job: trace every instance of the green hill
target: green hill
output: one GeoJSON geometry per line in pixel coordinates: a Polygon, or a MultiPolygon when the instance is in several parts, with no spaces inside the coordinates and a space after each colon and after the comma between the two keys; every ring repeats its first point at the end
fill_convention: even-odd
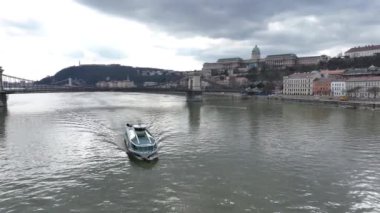
{"type": "Polygon", "coordinates": [[[160,83],[178,80],[182,78],[182,74],[183,73],[169,70],[158,69],[152,68],[144,68],[127,66],[119,65],[81,65],[79,66],[73,66],[65,68],[58,72],[53,76],[49,76],[42,79],[37,83],[42,84],[54,84],[58,82],[66,80],[70,78],[77,81],[82,82],[87,85],[94,85],[98,82],[107,80],[112,81],[128,80],[134,81],[136,85],[141,85],[144,81],[156,82],[160,83]]]}

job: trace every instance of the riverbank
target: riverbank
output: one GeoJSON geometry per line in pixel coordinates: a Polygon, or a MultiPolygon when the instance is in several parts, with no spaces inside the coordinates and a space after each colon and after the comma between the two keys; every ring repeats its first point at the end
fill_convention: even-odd
{"type": "Polygon", "coordinates": [[[329,99],[328,97],[310,96],[293,96],[277,95],[274,95],[270,96],[266,96],[266,99],[275,101],[292,102],[305,103],[319,105],[327,105],[345,108],[354,109],[363,109],[380,110],[380,101],[366,100],[353,100],[343,101],[336,99],[329,99]]]}
{"type": "Polygon", "coordinates": [[[351,109],[361,109],[380,110],[380,100],[372,101],[374,100],[354,100],[342,101],[336,98],[335,99],[331,97],[325,96],[293,96],[281,95],[259,96],[256,95],[252,96],[244,96],[240,93],[234,92],[208,92],[203,94],[207,96],[228,96],[236,98],[237,97],[251,99],[263,100],[276,101],[286,102],[301,103],[317,105],[323,105],[332,106],[351,109]]]}

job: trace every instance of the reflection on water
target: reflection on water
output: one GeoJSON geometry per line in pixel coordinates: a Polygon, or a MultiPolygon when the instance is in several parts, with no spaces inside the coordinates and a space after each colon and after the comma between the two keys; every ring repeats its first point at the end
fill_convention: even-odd
{"type": "Polygon", "coordinates": [[[31,212],[35,211],[58,212],[253,212],[380,212],[380,125],[380,112],[357,110],[345,110],[337,108],[262,101],[219,96],[205,96],[203,103],[188,103],[184,96],[134,93],[66,93],[62,94],[36,94],[14,95],[9,99],[8,108],[0,110],[0,212],[31,212]],[[142,122],[147,124],[151,132],[160,142],[159,160],[154,162],[143,162],[128,158],[123,140],[124,127],[127,122],[131,123],[142,122]]]}
{"type": "Polygon", "coordinates": [[[0,107],[0,138],[3,140],[0,140],[0,149],[3,146],[5,146],[5,144],[2,144],[6,141],[2,138],[5,138],[6,134],[5,124],[6,122],[8,112],[6,107],[0,107]]]}
{"type": "Polygon", "coordinates": [[[201,109],[202,103],[200,102],[187,102],[187,106],[189,113],[188,119],[189,121],[190,128],[192,128],[192,130],[196,130],[198,129],[200,125],[201,113],[201,109]]]}
{"type": "Polygon", "coordinates": [[[5,126],[6,118],[8,114],[8,112],[7,107],[0,107],[0,135],[2,136],[4,134],[5,126]]]}

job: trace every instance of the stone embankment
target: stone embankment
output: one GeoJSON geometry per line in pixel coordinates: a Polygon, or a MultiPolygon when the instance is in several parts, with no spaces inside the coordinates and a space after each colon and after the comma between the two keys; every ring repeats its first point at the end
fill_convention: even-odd
{"type": "Polygon", "coordinates": [[[267,96],[267,99],[271,100],[275,100],[287,102],[296,102],[303,103],[316,104],[327,105],[345,108],[358,109],[365,109],[380,110],[380,101],[378,100],[354,100],[342,101],[338,99],[334,99],[330,97],[308,96],[295,96],[277,95],[273,95],[271,96],[267,96]]]}

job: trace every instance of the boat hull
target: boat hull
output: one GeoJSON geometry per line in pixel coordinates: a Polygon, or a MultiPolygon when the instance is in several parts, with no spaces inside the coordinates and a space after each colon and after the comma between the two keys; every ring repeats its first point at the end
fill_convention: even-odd
{"type": "Polygon", "coordinates": [[[128,157],[140,160],[151,161],[157,160],[158,158],[158,150],[156,150],[152,152],[148,153],[142,152],[137,152],[130,149],[130,141],[129,143],[128,139],[124,139],[125,144],[126,148],[126,152],[128,156],[128,157]]]}
{"type": "Polygon", "coordinates": [[[145,156],[141,155],[137,153],[126,150],[128,151],[126,152],[129,158],[137,159],[138,160],[149,161],[153,161],[158,160],[158,154],[156,153],[151,154],[153,155],[145,156]]]}

